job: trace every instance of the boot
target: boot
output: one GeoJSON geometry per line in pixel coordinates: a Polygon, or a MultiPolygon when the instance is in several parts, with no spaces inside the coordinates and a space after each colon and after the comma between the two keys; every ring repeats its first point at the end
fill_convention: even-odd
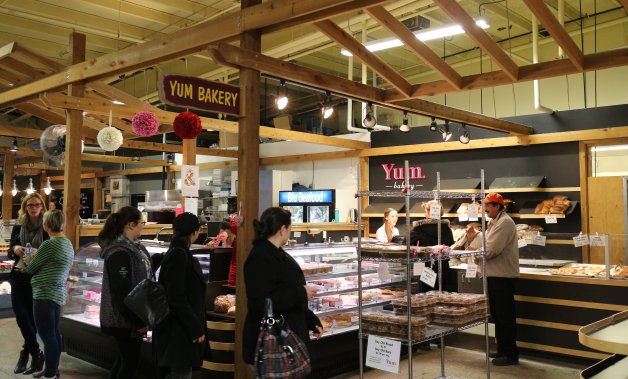
{"type": "Polygon", "coordinates": [[[25,350],[21,350],[20,353],[19,358],[14,370],[14,373],[17,374],[24,372],[26,370],[26,366],[28,362],[29,357],[27,352],[25,350]]]}
{"type": "Polygon", "coordinates": [[[44,364],[44,356],[43,352],[39,351],[39,352],[33,355],[32,356],[31,365],[22,373],[25,375],[29,375],[43,370],[44,364]]]}

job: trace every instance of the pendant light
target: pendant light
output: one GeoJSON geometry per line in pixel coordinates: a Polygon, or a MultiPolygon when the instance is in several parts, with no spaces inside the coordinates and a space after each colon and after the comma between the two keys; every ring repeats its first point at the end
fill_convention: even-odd
{"type": "Polygon", "coordinates": [[[16,152],[18,151],[18,143],[16,138],[14,136],[13,140],[12,147],[11,145],[10,151],[15,153],[16,152]]]}
{"type": "Polygon", "coordinates": [[[16,180],[14,178],[13,183],[13,185],[11,193],[12,193],[12,196],[16,196],[18,192],[18,189],[16,184],[16,180]]]}
{"type": "Polygon", "coordinates": [[[438,125],[437,125],[435,117],[432,117],[431,120],[432,120],[430,126],[430,130],[435,132],[436,131],[438,130],[438,125]]]}
{"type": "Polygon", "coordinates": [[[31,194],[35,192],[34,186],[33,185],[32,178],[29,178],[29,184],[26,190],[24,191],[28,194],[31,194]]]}
{"type": "Polygon", "coordinates": [[[46,195],[50,195],[53,189],[51,185],[50,179],[51,178],[47,177],[47,180],[45,185],[43,189],[43,190],[46,195]]]}
{"type": "Polygon", "coordinates": [[[410,131],[410,129],[408,123],[409,122],[407,113],[405,110],[404,113],[402,124],[399,129],[403,132],[406,133],[410,131]]]}

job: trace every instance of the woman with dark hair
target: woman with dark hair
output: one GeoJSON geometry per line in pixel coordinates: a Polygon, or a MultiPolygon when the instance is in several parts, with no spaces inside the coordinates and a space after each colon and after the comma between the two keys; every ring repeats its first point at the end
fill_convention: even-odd
{"type": "Polygon", "coordinates": [[[102,332],[114,338],[118,349],[116,360],[111,370],[110,378],[115,379],[135,378],[135,371],[138,366],[143,335],[147,330],[146,324],[131,311],[124,303],[124,299],[137,284],[151,275],[151,264],[147,250],[138,241],[145,222],[142,221],[141,213],[136,207],[126,206],[108,217],[99,235],[99,243],[102,248],[100,255],[104,260],[104,269],[101,295],[100,322],[102,332]]]}
{"type": "Polygon", "coordinates": [[[161,368],[162,374],[168,373],[167,379],[188,379],[192,377],[192,370],[199,368],[202,364],[205,345],[206,323],[205,312],[205,295],[206,285],[200,264],[190,253],[190,246],[199,237],[201,225],[197,216],[191,213],[187,212],[177,216],[173,222],[173,237],[168,250],[162,260],[159,277],[159,283],[163,284],[167,294],[168,303],[171,311],[168,317],[156,327],[153,333],[153,342],[158,364],[161,368]]]}
{"type": "Polygon", "coordinates": [[[48,240],[49,236],[43,228],[43,215],[46,210],[45,204],[41,196],[36,192],[25,196],[21,203],[20,209],[18,213],[18,223],[13,227],[8,252],[8,257],[15,260],[10,276],[11,294],[12,305],[16,321],[24,340],[17,364],[14,370],[16,374],[22,373],[26,375],[42,370],[44,363],[44,356],[39,347],[36,335],[37,333],[33,310],[33,293],[31,283],[31,275],[26,271],[26,266],[31,257],[31,253],[36,251],[44,240],[48,240]],[[27,368],[30,354],[32,358],[31,365],[27,368]]]}
{"type": "Polygon", "coordinates": [[[248,309],[243,332],[243,357],[245,362],[254,365],[255,348],[265,307],[265,298],[270,297],[272,301],[275,316],[282,315],[292,330],[305,344],[310,351],[311,345],[309,335],[310,330],[314,332],[314,336],[318,338],[323,334],[322,325],[319,319],[307,306],[308,300],[312,299],[316,292],[313,288],[306,286],[304,275],[297,262],[281,248],[290,238],[291,212],[279,207],[272,207],[264,210],[259,221],[254,219],[255,238],[252,249],[245,263],[244,272],[248,305],[248,309]]]}

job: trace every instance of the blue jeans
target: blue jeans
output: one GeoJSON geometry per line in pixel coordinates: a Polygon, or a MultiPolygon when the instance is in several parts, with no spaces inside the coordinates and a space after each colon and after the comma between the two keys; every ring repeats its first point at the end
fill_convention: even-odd
{"type": "Polygon", "coordinates": [[[60,305],[50,300],[36,299],[33,301],[34,307],[34,317],[38,332],[44,344],[45,368],[44,377],[55,377],[58,369],[62,347],[61,335],[59,327],[60,319],[60,305]]]}

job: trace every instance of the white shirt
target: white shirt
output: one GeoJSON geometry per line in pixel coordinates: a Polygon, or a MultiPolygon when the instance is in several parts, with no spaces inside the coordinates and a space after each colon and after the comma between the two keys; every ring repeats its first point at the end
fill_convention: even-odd
{"type": "MultiPolygon", "coordinates": [[[[376,235],[376,237],[379,242],[389,242],[386,234],[385,225],[383,225],[377,230],[376,235]]],[[[393,237],[399,235],[399,230],[395,227],[393,227],[392,233],[393,237]]]]}

